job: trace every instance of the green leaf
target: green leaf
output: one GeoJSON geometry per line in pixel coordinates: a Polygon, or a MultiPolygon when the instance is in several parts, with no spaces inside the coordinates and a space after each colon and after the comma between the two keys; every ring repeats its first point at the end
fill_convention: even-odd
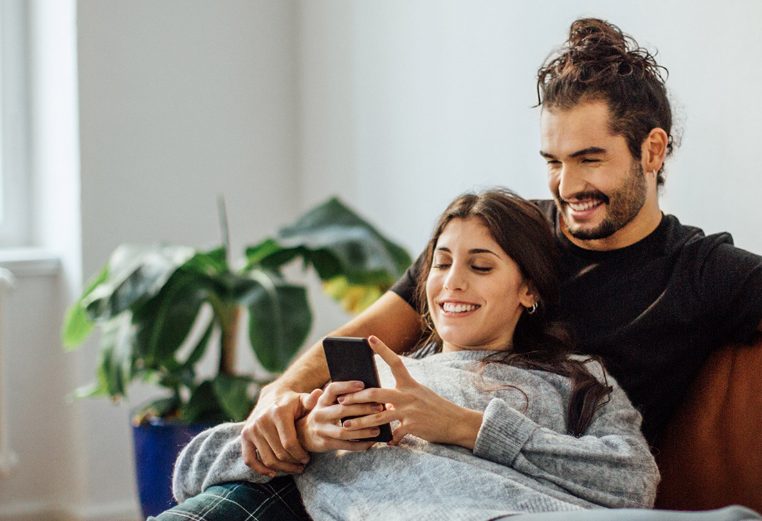
{"type": "Polygon", "coordinates": [[[266,268],[279,266],[294,257],[300,256],[314,267],[323,281],[342,275],[352,284],[377,284],[386,289],[401,275],[412,261],[404,249],[386,238],[366,221],[347,207],[335,197],[302,216],[295,224],[281,229],[275,239],[261,244],[249,253],[251,259],[256,259],[260,265],[266,268]]]}
{"type": "Polygon", "coordinates": [[[183,364],[182,364],[185,369],[191,369],[198,363],[205,353],[209,343],[209,341],[214,330],[215,322],[211,320],[204,333],[183,364]]]}
{"type": "Polygon", "coordinates": [[[253,385],[252,379],[242,376],[232,376],[221,374],[214,379],[213,383],[214,391],[228,421],[244,421],[253,407],[254,401],[250,389],[253,385]]]}
{"type": "Polygon", "coordinates": [[[382,293],[382,289],[377,285],[356,285],[350,284],[346,277],[338,276],[324,282],[323,287],[324,292],[341,304],[345,311],[351,314],[358,314],[368,307],[380,297],[382,293]]]}
{"type": "Polygon", "coordinates": [[[175,397],[163,397],[151,401],[144,405],[135,409],[133,415],[133,425],[140,425],[153,418],[167,418],[173,416],[176,412],[180,404],[175,397]]]}
{"type": "Polygon", "coordinates": [[[85,290],[80,298],[73,304],[68,309],[63,323],[61,336],[63,344],[66,350],[70,351],[77,347],[88,337],[91,332],[93,327],[93,323],[88,316],[82,301],[90,295],[97,286],[107,279],[108,275],[108,267],[104,267],[101,272],[91,279],[86,286],[85,290]]]}
{"type": "Polygon", "coordinates": [[[133,323],[137,329],[136,342],[140,355],[144,358],[147,367],[165,366],[170,367],[179,367],[174,356],[186,339],[196,320],[210,290],[207,275],[178,270],[166,283],[158,294],[141,306],[137,306],[133,314],[133,323]]]}
{"type": "Polygon", "coordinates": [[[227,263],[226,254],[224,247],[218,247],[211,250],[197,253],[181,266],[183,270],[206,274],[211,276],[231,271],[227,263]]]}
{"type": "Polygon", "coordinates": [[[262,366],[272,372],[279,372],[284,370],[288,363],[304,342],[311,327],[312,317],[305,288],[301,286],[290,285],[274,275],[264,271],[255,271],[250,274],[258,284],[249,293],[244,304],[249,308],[249,336],[251,345],[262,366]]]}
{"type": "Polygon", "coordinates": [[[193,248],[181,246],[142,246],[122,245],[115,250],[108,263],[108,277],[93,289],[91,293],[83,299],[82,303],[91,319],[107,319],[123,312],[137,302],[146,300],[157,294],[176,270],[195,255],[193,248]]]}
{"type": "Polygon", "coordinates": [[[92,398],[105,397],[109,396],[108,390],[105,386],[105,383],[101,385],[100,379],[97,381],[78,388],[72,393],[75,398],[92,398]]]}
{"type": "Polygon", "coordinates": [[[205,423],[216,424],[224,422],[226,419],[222,411],[220,404],[214,391],[214,387],[211,381],[207,380],[194,389],[187,404],[180,408],[180,416],[181,420],[187,423],[205,423]]]}
{"type": "Polygon", "coordinates": [[[269,238],[253,246],[246,248],[245,253],[247,261],[247,269],[260,264],[265,259],[270,257],[278,252],[282,251],[282,247],[273,238],[269,238]]]}
{"type": "Polygon", "coordinates": [[[109,396],[117,400],[125,395],[127,384],[133,379],[133,361],[131,345],[132,335],[129,315],[124,315],[104,323],[95,383],[77,390],[75,396],[80,397],[109,396]]]}

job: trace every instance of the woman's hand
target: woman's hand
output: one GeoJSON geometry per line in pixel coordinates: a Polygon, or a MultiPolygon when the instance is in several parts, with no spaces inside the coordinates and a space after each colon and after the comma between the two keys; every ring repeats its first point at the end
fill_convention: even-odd
{"type": "Polygon", "coordinates": [[[362,438],[369,438],[377,436],[379,432],[378,427],[374,426],[349,430],[342,427],[341,418],[357,416],[366,416],[380,411],[384,408],[376,403],[339,404],[337,400],[340,396],[363,389],[363,382],[353,381],[333,382],[327,385],[324,390],[316,389],[310,396],[318,397],[315,407],[304,417],[296,422],[298,440],[310,452],[325,452],[337,450],[364,451],[371,447],[376,441],[363,441],[362,438]]]}
{"type": "Polygon", "coordinates": [[[376,337],[372,336],[368,339],[372,349],[389,365],[396,382],[395,388],[371,388],[342,396],[337,400],[344,406],[373,402],[386,404],[386,410],[367,416],[344,421],[344,429],[350,432],[366,432],[366,429],[396,420],[400,422],[393,432],[392,444],[398,444],[406,434],[411,434],[431,442],[457,445],[473,449],[482,420],[483,414],[460,406],[440,396],[427,387],[417,382],[408,372],[401,358],[376,337]]]}

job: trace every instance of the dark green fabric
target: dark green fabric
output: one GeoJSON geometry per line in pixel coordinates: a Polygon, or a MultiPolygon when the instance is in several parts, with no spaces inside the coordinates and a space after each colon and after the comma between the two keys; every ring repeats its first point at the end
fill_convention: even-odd
{"type": "Polygon", "coordinates": [[[310,517],[305,511],[298,491],[292,478],[288,477],[281,477],[264,484],[255,484],[244,482],[228,483],[210,487],[200,494],[189,499],[156,517],[149,517],[148,521],[310,521],[310,517]]]}

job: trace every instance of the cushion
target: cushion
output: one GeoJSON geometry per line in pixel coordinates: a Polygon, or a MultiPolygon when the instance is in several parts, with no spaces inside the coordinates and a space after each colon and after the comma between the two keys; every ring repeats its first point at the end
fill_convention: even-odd
{"type": "Polygon", "coordinates": [[[657,508],[687,510],[698,510],[740,504],[762,512],[762,335],[758,335],[752,345],[729,345],[714,353],[705,363],[689,391],[686,401],[671,420],[657,449],[656,455],[663,478],[657,496],[657,508]]]}

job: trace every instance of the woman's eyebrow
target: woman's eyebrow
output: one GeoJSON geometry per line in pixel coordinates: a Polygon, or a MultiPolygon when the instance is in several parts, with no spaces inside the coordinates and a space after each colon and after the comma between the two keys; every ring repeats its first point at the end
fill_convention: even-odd
{"type": "MultiPolygon", "coordinates": [[[[490,254],[500,258],[499,254],[491,250],[484,248],[474,248],[467,251],[470,255],[479,254],[490,254]]],[[[444,246],[438,246],[435,251],[438,252],[452,253],[448,247],[444,246]]]]}
{"type": "Polygon", "coordinates": [[[482,254],[484,253],[493,255],[499,258],[500,256],[499,254],[491,250],[482,248],[475,248],[469,250],[469,254],[482,254]]]}

